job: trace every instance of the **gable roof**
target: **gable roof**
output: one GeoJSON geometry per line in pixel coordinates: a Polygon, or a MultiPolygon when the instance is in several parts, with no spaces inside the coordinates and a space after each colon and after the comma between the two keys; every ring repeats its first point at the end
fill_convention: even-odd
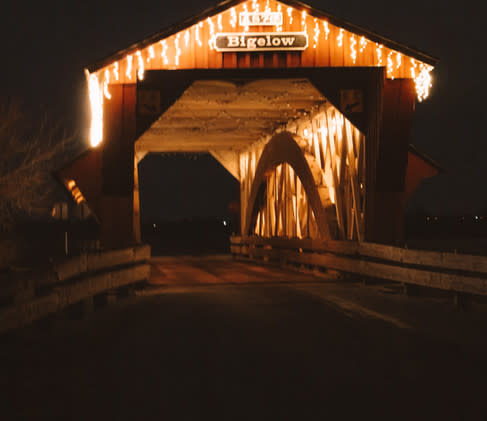
{"type": "MultiPolygon", "coordinates": [[[[305,11],[310,15],[317,18],[326,19],[329,23],[364,37],[371,41],[376,42],[432,66],[437,65],[438,59],[425,53],[389,39],[376,33],[334,16],[327,12],[319,10],[297,0],[277,0],[281,3],[289,6],[301,11],[305,11]]],[[[87,66],[86,69],[91,73],[95,72],[110,64],[115,61],[119,60],[131,52],[145,48],[152,44],[177,33],[207,18],[218,14],[230,8],[245,2],[249,0],[225,0],[215,6],[207,9],[196,15],[186,19],[179,23],[162,30],[146,38],[112,54],[107,57],[87,66]]]]}

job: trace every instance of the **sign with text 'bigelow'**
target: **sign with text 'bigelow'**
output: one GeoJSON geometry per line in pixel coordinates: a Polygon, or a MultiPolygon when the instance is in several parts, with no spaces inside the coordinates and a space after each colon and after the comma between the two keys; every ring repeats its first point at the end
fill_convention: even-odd
{"type": "Polygon", "coordinates": [[[308,37],[306,33],[300,32],[278,32],[268,33],[260,32],[258,33],[218,33],[215,37],[215,49],[219,52],[234,52],[271,51],[300,51],[305,50],[308,46],[308,37]]]}

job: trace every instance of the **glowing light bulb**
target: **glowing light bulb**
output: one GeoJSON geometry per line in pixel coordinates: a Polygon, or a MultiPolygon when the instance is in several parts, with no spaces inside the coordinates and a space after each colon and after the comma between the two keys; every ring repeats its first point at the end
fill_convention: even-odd
{"type": "Polygon", "coordinates": [[[137,51],[136,54],[138,61],[138,69],[137,73],[138,77],[139,80],[143,80],[144,76],[144,62],[140,51],[137,51]]]}
{"type": "Polygon", "coordinates": [[[259,12],[259,5],[258,0],[252,0],[252,5],[254,12],[259,12]]]}
{"type": "Polygon", "coordinates": [[[127,61],[126,76],[130,81],[132,77],[132,63],[133,59],[132,55],[127,55],[127,61]]]}
{"type": "Polygon", "coordinates": [[[339,34],[337,38],[337,41],[338,47],[342,47],[343,45],[343,30],[344,29],[340,28],[339,34]]]}
{"type": "Polygon", "coordinates": [[[223,30],[222,21],[222,16],[220,13],[218,16],[217,23],[219,31],[222,31],[223,30]]]}
{"type": "Polygon", "coordinates": [[[103,89],[104,95],[107,99],[111,99],[111,95],[108,89],[109,80],[110,76],[110,73],[108,69],[106,69],[105,72],[105,77],[103,85],[103,89]]]}
{"type": "Polygon", "coordinates": [[[350,38],[350,50],[351,50],[350,54],[354,65],[356,63],[357,53],[356,48],[356,44],[357,42],[354,34],[350,38]]]}
{"type": "Polygon", "coordinates": [[[303,31],[306,32],[307,32],[307,26],[306,22],[307,12],[303,10],[302,13],[302,19],[301,23],[303,31]]]}

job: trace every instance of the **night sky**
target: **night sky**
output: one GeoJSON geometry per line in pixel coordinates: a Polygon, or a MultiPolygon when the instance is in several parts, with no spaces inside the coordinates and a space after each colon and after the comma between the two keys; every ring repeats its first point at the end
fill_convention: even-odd
{"type": "MultiPolygon", "coordinates": [[[[410,203],[410,207],[436,213],[475,213],[487,209],[487,192],[484,186],[487,172],[484,162],[487,151],[487,140],[483,125],[487,116],[484,100],[486,91],[484,15],[472,4],[417,0],[389,3],[387,7],[379,0],[345,0],[337,1],[309,0],[308,4],[439,58],[440,62],[433,73],[433,89],[429,99],[417,106],[412,143],[444,167],[446,173],[424,183],[410,203]]],[[[3,17],[0,29],[3,51],[0,69],[0,95],[18,97],[27,104],[38,104],[48,109],[54,118],[61,119],[69,126],[81,129],[80,141],[87,147],[88,112],[83,67],[207,8],[218,2],[214,1],[181,0],[176,3],[151,0],[133,2],[85,0],[81,2],[37,2],[28,5],[24,2],[9,2],[1,7],[3,17]]],[[[225,203],[233,199],[235,195],[230,175],[222,177],[220,169],[209,170],[202,181],[202,175],[194,173],[197,161],[184,160],[181,166],[175,165],[175,158],[164,159],[151,158],[141,169],[142,183],[148,175],[143,201],[145,215],[173,217],[174,213],[202,215],[221,213],[225,203]],[[207,189],[202,201],[191,198],[189,179],[197,180],[198,190],[207,189]],[[180,209],[167,209],[167,194],[177,194],[180,209]],[[223,191],[226,200],[219,198],[223,191]]],[[[213,165],[208,158],[202,158],[200,166],[213,165]]]]}

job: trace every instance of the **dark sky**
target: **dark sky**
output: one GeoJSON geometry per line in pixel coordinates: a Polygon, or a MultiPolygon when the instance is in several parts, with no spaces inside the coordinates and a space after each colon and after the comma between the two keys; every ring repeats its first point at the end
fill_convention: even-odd
{"type": "MultiPolygon", "coordinates": [[[[487,208],[487,192],[484,186],[487,177],[487,167],[484,162],[487,151],[487,138],[483,124],[487,118],[484,101],[486,90],[484,17],[474,3],[414,0],[403,2],[385,3],[381,0],[343,0],[337,1],[309,0],[308,4],[439,58],[440,62],[433,74],[433,89],[429,99],[417,106],[414,132],[412,143],[446,168],[446,174],[430,180],[422,185],[410,204],[414,208],[423,207],[432,212],[477,212],[487,208]]],[[[214,5],[215,1],[180,0],[176,3],[158,0],[118,1],[100,1],[87,0],[68,2],[36,2],[28,5],[24,2],[10,2],[2,8],[3,21],[0,29],[3,51],[0,69],[0,94],[22,98],[26,103],[39,104],[49,108],[54,116],[70,121],[74,126],[86,128],[88,123],[83,67],[168,26],[214,5]]],[[[176,176],[167,181],[176,192],[185,187],[176,176]]],[[[208,177],[209,184],[220,178],[212,173],[208,177]]]]}

